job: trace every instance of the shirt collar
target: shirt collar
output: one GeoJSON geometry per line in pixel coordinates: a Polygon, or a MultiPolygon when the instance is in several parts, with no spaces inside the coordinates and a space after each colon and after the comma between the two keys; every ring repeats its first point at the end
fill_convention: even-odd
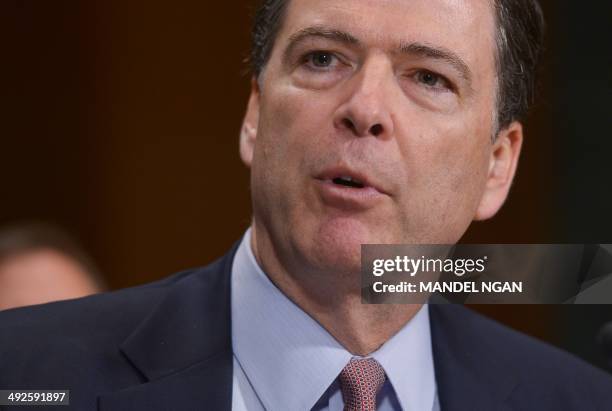
{"type": "Polygon", "coordinates": [[[413,318],[392,337],[376,351],[370,355],[380,363],[393,387],[399,402],[403,410],[427,410],[432,409],[436,392],[436,388],[431,339],[429,315],[428,307],[424,305],[413,318]]]}
{"type": "MultiPolygon", "coordinates": [[[[266,409],[311,409],[334,381],[344,367],[353,356],[342,346],[319,324],[284,295],[268,278],[258,265],[250,247],[251,229],[246,232],[233,261],[231,286],[232,344],[234,353],[258,397],[266,409]]],[[[428,309],[420,310],[414,318],[380,348],[369,356],[375,358],[383,367],[404,410],[431,409],[435,394],[435,381],[431,346],[428,309]]]]}

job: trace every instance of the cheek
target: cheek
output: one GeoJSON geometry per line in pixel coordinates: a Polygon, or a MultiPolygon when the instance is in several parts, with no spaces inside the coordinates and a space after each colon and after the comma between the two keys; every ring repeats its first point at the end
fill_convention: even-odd
{"type": "Polygon", "coordinates": [[[446,121],[420,116],[419,120],[413,120],[410,127],[402,130],[407,136],[400,145],[402,160],[406,166],[405,179],[407,183],[400,199],[404,210],[406,229],[413,232],[421,232],[420,236],[436,235],[433,231],[439,230],[441,235],[447,235],[447,241],[456,241],[471,222],[483,191],[488,167],[489,133],[477,126],[475,121],[462,122],[455,119],[446,121]]]}
{"type": "Polygon", "coordinates": [[[312,174],[313,163],[321,156],[322,136],[330,134],[324,131],[327,123],[321,101],[289,86],[281,86],[276,83],[275,87],[268,87],[262,95],[259,123],[251,174],[253,195],[270,207],[289,210],[293,202],[299,202],[300,191],[304,186],[304,180],[312,174]]]}
{"type": "Polygon", "coordinates": [[[327,115],[333,110],[328,106],[331,99],[318,98],[309,93],[290,86],[272,88],[263,98],[256,149],[262,151],[260,155],[265,161],[267,168],[275,168],[269,172],[279,171],[288,175],[299,173],[308,173],[312,161],[320,157],[322,151],[325,138],[330,135],[331,116],[327,115]]]}
{"type": "Polygon", "coordinates": [[[482,177],[482,169],[486,169],[485,165],[490,144],[490,135],[484,127],[480,127],[476,119],[464,120],[455,117],[442,119],[438,116],[432,117],[421,113],[411,121],[407,122],[407,126],[399,131],[404,137],[397,137],[400,141],[400,152],[405,162],[412,169],[409,173],[420,185],[428,185],[432,179],[448,188],[457,187],[482,177]]]}

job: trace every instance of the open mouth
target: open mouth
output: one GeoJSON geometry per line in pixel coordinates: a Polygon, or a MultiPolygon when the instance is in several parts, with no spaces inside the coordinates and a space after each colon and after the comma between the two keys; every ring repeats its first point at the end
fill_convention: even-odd
{"type": "Polygon", "coordinates": [[[341,176],[333,179],[331,180],[334,184],[352,188],[364,188],[365,186],[362,182],[356,179],[349,176],[341,176]]]}
{"type": "Polygon", "coordinates": [[[337,166],[326,170],[314,177],[319,182],[316,186],[319,191],[322,200],[325,204],[334,208],[346,210],[364,210],[379,205],[381,200],[390,195],[378,188],[378,184],[367,175],[350,169],[346,167],[337,166]]]}
{"type": "Polygon", "coordinates": [[[373,198],[382,195],[388,195],[386,192],[379,188],[378,184],[374,182],[366,175],[353,170],[347,167],[337,166],[323,171],[315,177],[318,180],[330,189],[334,196],[347,196],[351,198],[373,198]]]}

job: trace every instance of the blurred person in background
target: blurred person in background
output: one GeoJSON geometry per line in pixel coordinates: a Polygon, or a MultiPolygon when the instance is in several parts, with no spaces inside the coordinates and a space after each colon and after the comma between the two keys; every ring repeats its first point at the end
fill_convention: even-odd
{"type": "Polygon", "coordinates": [[[36,223],[14,225],[0,229],[0,310],[88,296],[102,291],[106,288],[103,281],[91,259],[69,235],[59,228],[49,224],[36,223]]]}

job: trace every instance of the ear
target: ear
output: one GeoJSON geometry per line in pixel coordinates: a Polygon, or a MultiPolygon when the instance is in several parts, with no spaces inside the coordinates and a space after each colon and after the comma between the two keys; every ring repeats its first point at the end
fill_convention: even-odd
{"type": "Polygon", "coordinates": [[[257,131],[259,118],[259,105],[260,93],[258,84],[256,78],[251,78],[251,91],[245,115],[243,121],[240,134],[240,155],[243,162],[249,167],[251,166],[253,157],[255,143],[257,135],[257,131]]]}
{"type": "Polygon", "coordinates": [[[486,184],[480,203],[476,211],[475,220],[485,220],[494,216],[502,206],[506,199],[514,177],[517,166],[523,139],[523,129],[520,122],[514,122],[499,133],[491,151],[489,167],[486,184]]]}

